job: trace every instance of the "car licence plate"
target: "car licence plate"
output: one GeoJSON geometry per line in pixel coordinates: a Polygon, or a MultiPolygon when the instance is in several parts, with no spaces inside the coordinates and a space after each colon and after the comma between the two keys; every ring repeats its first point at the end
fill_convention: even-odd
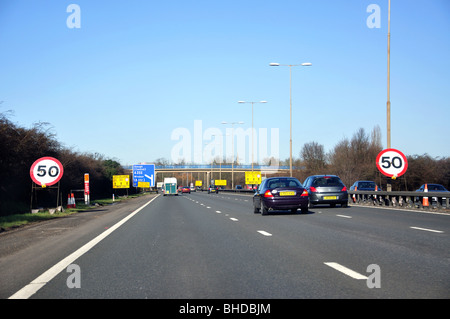
{"type": "Polygon", "coordinates": [[[283,191],[285,192],[280,192],[280,196],[295,196],[296,194],[296,192],[294,191],[283,191]]]}
{"type": "Polygon", "coordinates": [[[324,196],[323,199],[326,200],[333,200],[337,199],[337,196],[324,196]]]}

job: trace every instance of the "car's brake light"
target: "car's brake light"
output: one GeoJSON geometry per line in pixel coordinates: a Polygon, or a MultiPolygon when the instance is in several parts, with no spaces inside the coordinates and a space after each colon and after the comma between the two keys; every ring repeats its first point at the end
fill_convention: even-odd
{"type": "Polygon", "coordinates": [[[308,196],[309,194],[307,190],[305,189],[301,195],[303,197],[304,196],[308,196]]]}
{"type": "Polygon", "coordinates": [[[264,197],[269,198],[273,198],[273,196],[270,190],[268,190],[264,193],[264,197]]]}
{"type": "Polygon", "coordinates": [[[346,186],[344,186],[341,191],[346,192],[344,191],[348,191],[347,190],[346,186]]]}
{"type": "Polygon", "coordinates": [[[311,186],[310,189],[311,192],[317,192],[317,189],[315,187],[311,186]]]}

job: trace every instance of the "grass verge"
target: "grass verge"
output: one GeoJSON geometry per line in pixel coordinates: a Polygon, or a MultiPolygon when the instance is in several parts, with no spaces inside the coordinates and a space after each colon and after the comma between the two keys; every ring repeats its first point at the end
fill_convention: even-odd
{"type": "Polygon", "coordinates": [[[17,214],[5,216],[0,216],[0,232],[20,227],[28,224],[47,220],[51,219],[64,217],[69,215],[94,208],[97,206],[111,205],[114,202],[119,202],[128,199],[133,198],[144,195],[147,193],[141,193],[143,194],[130,195],[126,197],[119,197],[114,200],[110,199],[101,199],[93,201],[90,206],[83,203],[77,203],[77,207],[68,209],[66,208],[61,212],[56,211],[56,212],[52,214],[47,210],[41,212],[35,213],[17,214]]]}

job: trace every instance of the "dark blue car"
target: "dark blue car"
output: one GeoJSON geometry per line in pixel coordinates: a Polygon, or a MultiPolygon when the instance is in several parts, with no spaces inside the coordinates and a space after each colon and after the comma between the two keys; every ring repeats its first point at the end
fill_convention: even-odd
{"type": "Polygon", "coordinates": [[[307,191],[298,180],[298,179],[290,177],[272,177],[264,180],[257,189],[253,197],[254,214],[261,212],[262,215],[266,215],[270,212],[280,210],[288,210],[295,214],[299,208],[303,214],[308,212],[309,196],[307,191]]]}

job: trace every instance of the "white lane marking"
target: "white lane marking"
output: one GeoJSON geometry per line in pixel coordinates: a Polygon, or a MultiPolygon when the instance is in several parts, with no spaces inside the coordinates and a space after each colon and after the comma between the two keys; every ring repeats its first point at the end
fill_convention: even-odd
{"type": "Polygon", "coordinates": [[[222,212],[220,211],[216,211],[216,213],[220,214],[222,212]]]}
{"type": "Polygon", "coordinates": [[[369,278],[356,272],[346,267],[334,262],[325,262],[324,264],[337,270],[355,279],[362,280],[366,280],[369,278]]]}
{"type": "Polygon", "coordinates": [[[424,228],[416,227],[412,226],[409,228],[419,230],[432,232],[439,233],[443,233],[443,231],[436,230],[424,228]]]}
{"type": "Polygon", "coordinates": [[[209,209],[212,208],[208,206],[205,208],[209,209]]]}
{"type": "Polygon", "coordinates": [[[351,219],[352,217],[347,215],[343,215],[337,214],[336,216],[344,218],[348,218],[351,219]]]}
{"type": "Polygon", "coordinates": [[[262,230],[258,230],[258,234],[259,233],[265,236],[272,236],[272,234],[262,230]]]}
{"type": "Polygon", "coordinates": [[[28,299],[44,286],[57,275],[71,264],[77,259],[87,252],[97,244],[121,226],[127,221],[148,205],[154,200],[160,196],[159,194],[141,207],[140,207],[130,214],[86,244],[56,264],[32,281],[27,285],[8,298],[9,299],[28,299]]]}
{"type": "Polygon", "coordinates": [[[230,218],[230,220],[234,221],[238,221],[238,219],[234,218],[230,218]]]}

